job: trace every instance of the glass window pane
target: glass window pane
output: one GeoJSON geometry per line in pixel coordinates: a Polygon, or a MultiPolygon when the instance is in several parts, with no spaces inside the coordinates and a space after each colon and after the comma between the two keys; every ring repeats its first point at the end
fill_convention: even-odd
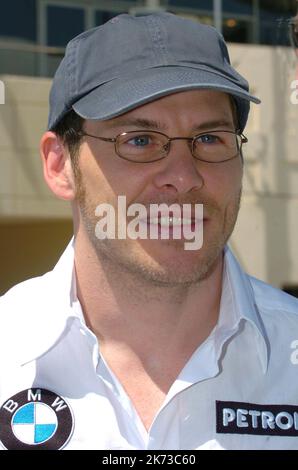
{"type": "Polygon", "coordinates": [[[114,11],[107,11],[99,10],[95,12],[95,25],[98,26],[105,23],[111,19],[112,18],[122,13],[127,13],[127,9],[125,12],[125,10],[116,12],[114,11]]]}
{"type": "Polygon", "coordinates": [[[267,10],[268,13],[277,14],[275,13],[282,14],[289,14],[295,12],[297,4],[296,0],[259,0],[260,7],[263,11],[263,12],[267,10]]]}
{"type": "Polygon", "coordinates": [[[84,31],[85,21],[83,9],[77,8],[53,6],[47,6],[47,46],[65,47],[70,40],[79,34],[84,31]]]}
{"type": "Polygon", "coordinates": [[[252,22],[250,21],[240,20],[236,18],[231,18],[223,20],[223,35],[226,41],[228,42],[249,43],[252,36],[252,22]]]}
{"type": "Polygon", "coordinates": [[[181,7],[185,7],[192,8],[198,10],[203,10],[212,11],[213,9],[213,4],[211,0],[168,0],[168,5],[172,6],[181,7]]]}
{"type": "Polygon", "coordinates": [[[291,18],[295,15],[297,4],[295,0],[278,0],[274,2],[270,2],[267,0],[260,0],[260,44],[283,45],[290,46],[290,38],[289,23],[291,18]]]}
{"type": "MultiPolygon", "coordinates": [[[[252,14],[252,0],[222,0],[222,6],[223,12],[235,13],[246,14],[252,14]]],[[[169,0],[168,5],[180,7],[186,7],[191,8],[197,10],[202,10],[213,11],[213,0],[169,0]]]]}
{"type": "Polygon", "coordinates": [[[36,24],[36,0],[9,0],[1,2],[0,25],[0,36],[3,37],[24,39],[32,42],[36,42],[37,31],[36,24]]]}
{"type": "Polygon", "coordinates": [[[252,13],[252,0],[222,0],[222,3],[223,11],[229,13],[236,13],[240,14],[251,15],[252,13]]]}

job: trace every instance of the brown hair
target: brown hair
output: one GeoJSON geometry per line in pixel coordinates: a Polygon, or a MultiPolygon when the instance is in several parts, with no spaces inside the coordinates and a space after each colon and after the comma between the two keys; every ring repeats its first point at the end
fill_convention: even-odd
{"type": "Polygon", "coordinates": [[[79,156],[79,151],[82,138],[81,131],[82,133],[84,122],[84,118],[80,117],[75,111],[71,110],[64,116],[52,130],[55,133],[60,137],[64,145],[68,148],[71,160],[73,165],[74,171],[77,169],[78,158],[79,156]]]}

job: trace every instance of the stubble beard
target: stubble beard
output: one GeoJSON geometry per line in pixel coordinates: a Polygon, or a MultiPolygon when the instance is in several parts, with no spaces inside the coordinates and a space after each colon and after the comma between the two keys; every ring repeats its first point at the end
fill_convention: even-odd
{"type": "MultiPolygon", "coordinates": [[[[76,200],[78,204],[84,229],[100,264],[110,277],[117,278],[130,277],[133,282],[140,286],[149,284],[153,287],[180,287],[184,289],[199,283],[210,276],[216,267],[222,255],[224,247],[233,231],[239,211],[241,198],[241,188],[224,212],[209,200],[204,206],[213,218],[219,217],[222,222],[209,240],[204,240],[203,245],[197,258],[197,262],[188,272],[178,270],[174,258],[172,263],[167,264],[166,266],[159,264],[147,257],[142,257],[138,251],[129,248],[126,240],[108,239],[101,240],[96,237],[95,228],[98,221],[94,213],[96,204],[90,200],[79,171],[76,176],[76,200]]],[[[138,240],[131,240],[128,242],[136,244],[138,240]]],[[[168,243],[174,243],[177,241],[169,240],[168,243]]],[[[161,243],[158,239],[155,243],[161,243]]],[[[181,253],[181,247],[177,248],[181,253]]]]}

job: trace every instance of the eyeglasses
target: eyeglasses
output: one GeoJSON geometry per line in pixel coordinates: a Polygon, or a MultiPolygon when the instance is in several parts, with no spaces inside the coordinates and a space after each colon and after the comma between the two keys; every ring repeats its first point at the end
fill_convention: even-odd
{"type": "Polygon", "coordinates": [[[241,152],[242,144],[248,141],[244,135],[236,131],[220,130],[207,131],[191,137],[168,137],[167,135],[157,131],[138,130],[121,133],[114,138],[101,137],[86,133],[82,131],[80,135],[87,136],[107,142],[114,143],[116,153],[119,157],[132,162],[141,163],[151,163],[163,159],[169,154],[172,140],[186,140],[194,158],[207,163],[220,163],[228,161],[238,157],[241,152]]]}

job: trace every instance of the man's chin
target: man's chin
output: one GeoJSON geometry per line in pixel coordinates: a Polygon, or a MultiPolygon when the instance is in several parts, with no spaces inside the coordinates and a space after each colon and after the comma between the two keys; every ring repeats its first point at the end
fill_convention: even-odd
{"type": "Polygon", "coordinates": [[[196,284],[210,276],[213,271],[220,260],[220,251],[211,253],[204,253],[204,251],[190,252],[175,252],[173,256],[170,250],[165,250],[158,256],[156,252],[153,257],[148,253],[137,253],[128,260],[124,258],[118,260],[124,269],[134,275],[139,282],[147,282],[163,287],[170,286],[175,287],[192,285],[196,284]]]}

